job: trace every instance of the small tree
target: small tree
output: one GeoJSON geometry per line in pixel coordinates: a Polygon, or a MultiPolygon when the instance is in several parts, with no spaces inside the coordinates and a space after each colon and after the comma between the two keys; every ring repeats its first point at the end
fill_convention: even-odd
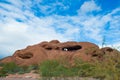
{"type": "Polygon", "coordinates": [[[102,44],[102,49],[106,44],[106,39],[104,35],[103,37],[102,44]]]}

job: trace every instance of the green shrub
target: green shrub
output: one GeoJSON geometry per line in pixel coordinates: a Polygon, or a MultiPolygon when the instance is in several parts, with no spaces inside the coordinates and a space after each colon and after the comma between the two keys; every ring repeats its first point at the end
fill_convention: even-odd
{"type": "Polygon", "coordinates": [[[9,62],[11,63],[6,63],[1,67],[3,67],[1,71],[9,74],[13,74],[19,71],[20,69],[20,67],[13,62],[9,62]]]}
{"type": "Polygon", "coordinates": [[[63,77],[70,76],[68,77],[73,76],[85,76],[86,74],[86,76],[90,75],[89,72],[90,71],[93,69],[91,67],[93,66],[89,64],[78,65],[80,66],[67,67],[63,64],[60,63],[56,60],[48,60],[46,61],[41,64],[40,65],[39,71],[42,76],[53,77],[51,76],[56,76],[57,77],[58,76],[63,77]]]}
{"type": "Polygon", "coordinates": [[[22,66],[21,69],[22,67],[21,71],[18,72],[20,73],[28,73],[32,70],[37,70],[38,69],[38,65],[32,65],[28,66],[22,66]]]}
{"type": "Polygon", "coordinates": [[[114,55],[116,54],[112,55],[107,54],[103,57],[105,57],[105,60],[103,61],[98,62],[97,60],[95,63],[95,71],[96,73],[92,76],[97,77],[103,77],[108,80],[120,80],[120,52],[118,55],[114,55]]]}
{"type": "Polygon", "coordinates": [[[0,77],[6,77],[8,75],[5,73],[1,73],[0,71],[0,77]]]}
{"type": "Polygon", "coordinates": [[[1,67],[5,64],[2,63],[0,63],[0,67],[1,67]]]}
{"type": "Polygon", "coordinates": [[[72,66],[68,64],[68,65],[67,67],[66,63],[61,63],[61,61],[57,60],[49,60],[45,61],[39,65],[39,74],[40,72],[41,76],[46,77],[73,77],[71,76],[78,77],[76,76],[83,77],[90,77],[97,78],[101,80],[120,80],[120,53],[116,55],[115,54],[113,55],[106,54],[104,57],[104,60],[103,61],[99,61],[97,60],[93,62],[85,62],[80,59],[76,59],[74,62],[74,66],[72,66]]]}
{"type": "Polygon", "coordinates": [[[63,70],[67,70],[63,68],[65,67],[61,65],[56,61],[54,60],[49,60],[47,61],[46,61],[40,64],[40,68],[39,68],[42,76],[51,76],[49,77],[54,76],[60,76],[60,72],[65,71],[63,70]],[[55,70],[57,70],[61,71],[59,72],[55,70]]]}
{"type": "Polygon", "coordinates": [[[32,70],[37,70],[38,69],[37,65],[25,66],[19,66],[13,62],[9,62],[11,63],[5,63],[0,65],[2,68],[0,71],[0,77],[7,76],[5,75],[11,74],[15,74],[16,73],[21,74],[28,73],[32,70]]]}
{"type": "Polygon", "coordinates": [[[1,65],[2,69],[0,71],[0,77],[1,77],[5,76],[9,74],[13,74],[19,71],[20,67],[13,62],[9,62],[11,63],[5,63],[1,65]]]}

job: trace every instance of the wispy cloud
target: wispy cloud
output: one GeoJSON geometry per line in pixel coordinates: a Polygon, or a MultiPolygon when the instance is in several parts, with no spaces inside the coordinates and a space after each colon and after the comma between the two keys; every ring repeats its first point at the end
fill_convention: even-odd
{"type": "Polygon", "coordinates": [[[101,7],[96,4],[93,0],[89,1],[87,1],[83,3],[83,4],[78,11],[78,13],[84,15],[85,14],[86,15],[87,13],[87,16],[89,12],[89,14],[95,11],[96,13],[96,11],[100,11],[101,9],[101,7]]]}
{"type": "Polygon", "coordinates": [[[28,45],[34,44],[46,40],[48,41],[53,39],[57,39],[61,41],[73,40],[76,41],[90,41],[95,43],[99,45],[102,43],[103,36],[105,36],[108,43],[106,44],[111,44],[109,43],[116,44],[120,44],[120,36],[119,38],[120,33],[120,29],[119,25],[120,19],[120,8],[118,8],[108,13],[104,14],[98,14],[94,15],[95,11],[96,12],[102,11],[101,7],[96,4],[93,0],[84,2],[80,7],[79,10],[75,11],[78,13],[76,15],[70,16],[71,15],[64,16],[56,14],[57,6],[59,6],[59,8],[65,10],[69,9],[69,6],[64,4],[63,3],[58,1],[50,3],[51,4],[42,4],[45,2],[42,0],[36,0],[33,2],[30,0],[25,0],[27,1],[21,0],[18,1],[14,0],[7,0],[8,3],[0,2],[0,45],[0,51],[3,51],[0,53],[4,54],[5,53],[6,55],[13,54],[14,51],[18,49],[26,47],[28,45]],[[37,17],[35,11],[38,11],[37,14],[39,13],[39,17],[38,15],[37,17]],[[40,16],[40,14],[44,14],[47,16],[40,16]],[[117,42],[114,41],[118,40],[117,41],[117,42]]]}

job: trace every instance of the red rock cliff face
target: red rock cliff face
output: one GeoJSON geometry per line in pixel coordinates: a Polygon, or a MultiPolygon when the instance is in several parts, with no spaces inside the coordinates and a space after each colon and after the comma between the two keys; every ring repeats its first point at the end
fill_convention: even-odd
{"type": "Polygon", "coordinates": [[[115,50],[111,48],[107,48],[99,49],[100,48],[96,45],[92,43],[88,42],[67,42],[61,43],[57,40],[53,40],[49,42],[42,42],[38,44],[32,46],[28,46],[27,48],[21,50],[17,50],[13,55],[13,56],[2,59],[0,62],[4,63],[6,62],[10,62],[12,61],[19,65],[27,65],[38,64],[46,60],[51,59],[55,59],[63,57],[67,58],[69,61],[73,61],[76,58],[80,58],[85,61],[89,61],[93,59],[91,58],[95,58],[94,57],[98,59],[102,59],[100,58],[107,52],[111,53],[111,52],[115,51],[115,50]]]}

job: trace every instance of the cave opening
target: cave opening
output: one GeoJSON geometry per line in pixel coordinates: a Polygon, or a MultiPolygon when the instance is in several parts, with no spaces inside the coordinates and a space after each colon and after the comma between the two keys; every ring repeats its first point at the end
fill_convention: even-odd
{"type": "Polygon", "coordinates": [[[74,51],[79,50],[83,47],[79,45],[75,45],[77,46],[72,46],[64,47],[63,46],[62,51],[74,51]]]}
{"type": "Polygon", "coordinates": [[[51,50],[53,49],[51,47],[48,47],[44,49],[51,50]]]}
{"type": "Polygon", "coordinates": [[[105,51],[112,52],[113,52],[113,49],[111,48],[109,48],[105,51]]]}
{"type": "Polygon", "coordinates": [[[28,52],[24,54],[19,54],[18,56],[23,59],[29,59],[33,57],[33,54],[30,52],[28,52]]]}
{"type": "Polygon", "coordinates": [[[99,55],[97,54],[93,54],[92,57],[97,57],[99,55]]]}

